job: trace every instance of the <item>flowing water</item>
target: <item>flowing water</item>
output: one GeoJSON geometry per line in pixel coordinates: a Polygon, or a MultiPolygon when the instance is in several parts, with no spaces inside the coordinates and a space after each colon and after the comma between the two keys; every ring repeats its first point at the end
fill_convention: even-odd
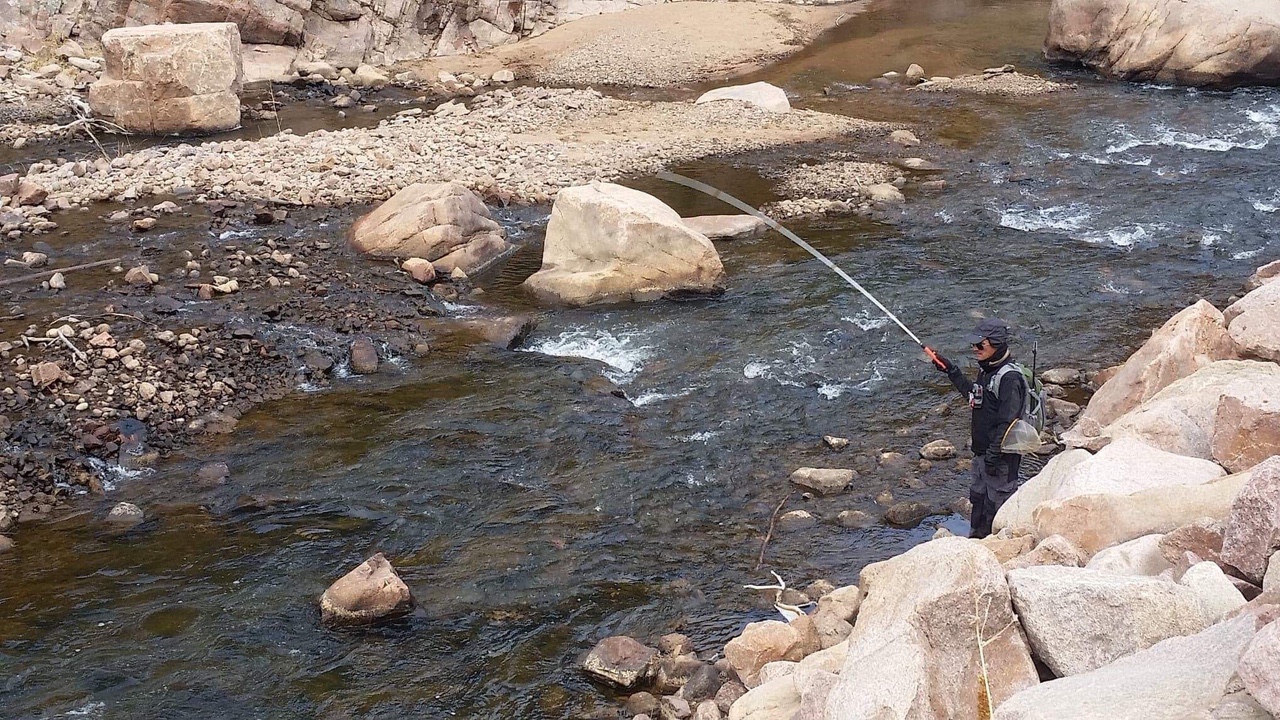
{"type": "MultiPolygon", "coordinates": [[[[844,530],[833,519],[844,508],[878,512],[872,498],[882,490],[940,505],[966,493],[966,480],[947,462],[923,472],[877,470],[868,458],[881,449],[909,452],[936,436],[964,443],[964,414],[936,412],[948,391],[907,340],[828,270],[777,236],[721,246],[730,288],[720,300],[547,313],[523,352],[444,351],[394,373],[295,396],[249,414],[232,437],[192,449],[56,522],[21,530],[17,552],[0,557],[0,703],[5,717],[339,718],[372,717],[563,718],[610,706],[616,700],[576,672],[574,659],[602,636],[685,631],[701,650],[715,650],[744,624],[774,612],[740,585],[769,580],[756,566],[762,534],[796,466],[853,465],[863,471],[849,494],[787,503],[819,516],[816,527],[776,535],[765,562],[795,585],[820,577],[851,583],[861,567],[927,538],[933,528],[844,530]],[[338,633],[320,628],[315,600],[329,582],[375,551],[387,552],[420,602],[415,615],[378,629],[338,633]],[[97,518],[120,499],[147,507],[150,520],[123,535],[110,533],[97,518]],[[231,465],[231,483],[212,491],[193,491],[193,469],[214,458],[231,465]],[[838,455],[821,447],[823,434],[848,435],[854,446],[838,455]]],[[[927,0],[872,8],[805,52],[758,75],[795,92],[797,105],[917,124],[926,144],[919,154],[945,167],[946,192],[914,195],[894,220],[825,219],[791,225],[874,292],[923,337],[954,357],[965,354],[958,337],[982,314],[1002,315],[1040,342],[1040,364],[1103,367],[1121,360],[1170,314],[1201,295],[1221,306],[1255,266],[1278,255],[1274,229],[1280,200],[1280,93],[1266,89],[1222,93],[1105,82],[1039,61],[1046,1],[927,0]],[[916,61],[932,73],[957,74],[1007,62],[1080,85],[1076,92],[1034,99],[992,99],[867,89],[868,79],[916,61]]],[[[677,167],[754,204],[774,199],[760,158],[677,167]]],[[[539,262],[536,244],[521,252],[488,287],[485,303],[528,310],[514,286],[539,262]]],[[[632,185],[658,194],[683,213],[727,212],[712,199],[639,177],[632,185]]]]}

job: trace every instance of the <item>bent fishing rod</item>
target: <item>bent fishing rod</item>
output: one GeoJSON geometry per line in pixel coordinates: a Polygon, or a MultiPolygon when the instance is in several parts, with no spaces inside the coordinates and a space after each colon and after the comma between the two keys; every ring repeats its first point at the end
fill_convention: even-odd
{"type": "Polygon", "coordinates": [[[940,367],[944,364],[935,351],[927,345],[892,312],[860,284],[824,255],[798,236],[757,209],[726,193],[702,182],[675,173],[661,171],[656,175],[660,179],[675,183],[701,192],[724,202],[763,221],[766,225],[780,233],[823,263],[864,296],[890,319],[920,347],[931,360],[940,367]]]}

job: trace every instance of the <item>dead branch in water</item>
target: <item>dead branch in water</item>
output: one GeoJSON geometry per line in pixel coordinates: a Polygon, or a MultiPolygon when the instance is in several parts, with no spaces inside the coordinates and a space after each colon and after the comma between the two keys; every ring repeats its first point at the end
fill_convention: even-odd
{"type": "Polygon", "coordinates": [[[776,522],[778,515],[785,504],[795,492],[791,492],[786,495],[774,510],[769,523],[766,534],[763,539],[756,564],[753,570],[758,570],[762,567],[766,550],[774,531],[776,522]]]}
{"type": "Polygon", "coordinates": [[[56,268],[8,279],[0,280],[0,287],[7,286],[44,278],[59,273],[64,273],[110,265],[117,264],[123,261],[122,256],[110,259],[61,268],[56,268]]]}

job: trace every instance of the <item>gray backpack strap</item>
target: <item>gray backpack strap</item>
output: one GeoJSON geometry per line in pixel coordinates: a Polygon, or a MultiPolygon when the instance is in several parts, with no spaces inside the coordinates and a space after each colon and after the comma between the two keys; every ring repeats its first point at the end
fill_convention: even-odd
{"type": "Polygon", "coordinates": [[[1020,376],[1022,373],[1022,367],[1017,363],[1010,363],[1003,365],[989,381],[987,391],[998,400],[999,398],[999,388],[1004,376],[1010,372],[1016,371],[1020,376]]]}

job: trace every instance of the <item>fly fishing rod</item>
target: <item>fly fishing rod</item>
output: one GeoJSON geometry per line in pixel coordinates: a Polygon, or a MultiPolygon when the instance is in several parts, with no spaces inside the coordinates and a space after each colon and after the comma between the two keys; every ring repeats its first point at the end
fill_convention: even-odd
{"type": "Polygon", "coordinates": [[[933,362],[941,367],[942,361],[934,350],[928,346],[892,312],[860,284],[824,255],[798,236],[757,209],[728,194],[702,182],[674,173],[662,171],[656,174],[659,179],[675,183],[701,192],[724,202],[763,221],[766,225],[780,233],[823,263],[864,296],[890,319],[920,347],[933,362]]]}

